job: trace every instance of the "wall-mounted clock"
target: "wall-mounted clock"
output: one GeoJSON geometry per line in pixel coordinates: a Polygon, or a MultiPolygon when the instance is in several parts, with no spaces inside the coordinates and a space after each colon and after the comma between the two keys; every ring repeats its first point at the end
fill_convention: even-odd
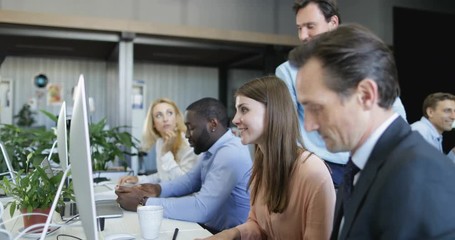
{"type": "Polygon", "coordinates": [[[48,83],[48,77],[44,74],[39,74],[34,77],[34,83],[36,87],[41,88],[45,88],[48,83]]]}

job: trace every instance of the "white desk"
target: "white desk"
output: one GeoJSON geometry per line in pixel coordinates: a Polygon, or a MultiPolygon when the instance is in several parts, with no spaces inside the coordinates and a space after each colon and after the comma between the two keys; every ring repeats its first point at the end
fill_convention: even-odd
{"type": "MultiPolygon", "coordinates": [[[[179,228],[179,231],[177,239],[184,240],[206,237],[213,235],[210,232],[203,228],[199,224],[192,222],[188,222],[169,219],[163,219],[161,226],[159,240],[168,240],[172,239],[175,228],[179,228]]],[[[104,231],[99,232],[99,239],[102,240],[106,235],[118,233],[128,233],[134,236],[138,239],[142,239],[140,235],[140,229],[137,212],[124,211],[123,217],[119,218],[115,218],[105,219],[105,226],[104,231]]],[[[58,234],[66,234],[76,236],[84,239],[85,235],[80,222],[75,222],[75,223],[62,227],[45,239],[56,239],[58,234]]],[[[16,218],[16,220],[6,223],[6,228],[14,238],[18,235],[19,231],[23,226],[22,217],[16,218]]],[[[7,222],[10,218],[9,209],[7,208],[3,215],[3,219],[7,222]]],[[[59,213],[55,213],[54,216],[55,222],[61,222],[59,213]]],[[[100,192],[97,186],[96,188],[95,186],[96,192],[100,192]]],[[[0,200],[4,203],[6,198],[0,200]]],[[[20,238],[23,239],[30,239],[30,237],[26,238],[20,238]]],[[[60,238],[63,239],[72,239],[70,238],[60,238]]]]}

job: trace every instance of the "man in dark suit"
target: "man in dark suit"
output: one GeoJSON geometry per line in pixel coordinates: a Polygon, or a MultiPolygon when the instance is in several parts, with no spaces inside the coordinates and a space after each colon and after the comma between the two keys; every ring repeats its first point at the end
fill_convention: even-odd
{"type": "Polygon", "coordinates": [[[344,181],[337,193],[337,198],[334,223],[331,239],[455,239],[455,165],[446,157],[429,144],[417,133],[412,131],[409,125],[390,108],[400,91],[397,76],[397,72],[393,56],[387,45],[364,27],[352,25],[341,25],[335,30],[325,33],[292,51],[290,55],[290,62],[299,69],[297,77],[297,91],[298,99],[305,109],[305,130],[310,131],[317,131],[323,138],[329,150],[333,152],[350,151],[351,157],[347,169],[357,169],[355,172],[346,171],[344,181]]]}

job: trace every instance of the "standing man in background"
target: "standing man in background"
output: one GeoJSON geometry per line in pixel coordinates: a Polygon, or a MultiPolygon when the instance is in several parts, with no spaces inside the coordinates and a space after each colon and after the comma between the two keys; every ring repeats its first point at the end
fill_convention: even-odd
{"type": "MultiPolygon", "coordinates": [[[[455,96],[449,93],[436,92],[429,95],[424,100],[422,109],[423,115],[419,121],[414,122],[411,126],[412,130],[417,131],[423,136],[425,140],[442,152],[443,152],[442,143],[443,137],[442,135],[444,131],[450,131],[455,121],[455,96]]],[[[447,155],[455,164],[455,147],[454,146],[447,155]]]]}
{"type": "MultiPolygon", "coordinates": [[[[332,179],[336,188],[341,184],[345,164],[347,163],[349,154],[345,152],[332,153],[328,151],[322,138],[317,132],[309,132],[304,129],[304,107],[297,101],[296,82],[297,69],[293,67],[287,61],[276,68],[275,75],[285,82],[291,94],[291,96],[296,106],[300,124],[300,129],[304,144],[306,149],[316,154],[328,164],[331,170],[332,179]]],[[[310,40],[314,37],[322,33],[336,29],[341,22],[341,20],[335,0],[297,0],[294,4],[293,8],[296,15],[296,23],[298,31],[298,37],[302,42],[306,42],[310,40]]],[[[393,105],[393,110],[398,113],[406,120],[406,112],[399,97],[397,97],[393,105]]]]}

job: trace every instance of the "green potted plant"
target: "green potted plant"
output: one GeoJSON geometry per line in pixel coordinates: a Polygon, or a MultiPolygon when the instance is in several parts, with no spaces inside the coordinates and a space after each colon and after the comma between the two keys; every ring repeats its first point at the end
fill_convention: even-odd
{"type": "MultiPolygon", "coordinates": [[[[41,161],[46,156],[45,151],[51,149],[56,137],[56,136],[53,130],[48,130],[44,128],[26,128],[8,124],[3,124],[0,133],[0,141],[4,144],[6,151],[12,162],[13,168],[17,171],[22,169],[26,173],[30,168],[32,163],[36,161],[41,161]]],[[[3,158],[3,154],[0,154],[0,168],[1,172],[7,171],[5,162],[3,158]]],[[[54,154],[51,160],[58,162],[58,155],[54,154]]]]}
{"type": "Polygon", "coordinates": [[[28,104],[24,104],[21,109],[20,109],[18,114],[13,117],[16,118],[17,118],[17,125],[19,126],[26,127],[30,127],[34,122],[35,124],[35,120],[33,116],[36,113],[32,111],[30,105],[28,104]]]}
{"type": "MultiPolygon", "coordinates": [[[[20,120],[24,117],[20,117],[17,125],[7,124],[1,124],[0,140],[4,145],[8,155],[11,159],[13,167],[16,171],[22,169],[27,173],[33,162],[40,161],[47,155],[48,150],[50,150],[56,139],[56,135],[53,129],[47,129],[44,127],[36,127],[30,128],[30,125],[24,124],[25,120],[20,120]],[[22,125],[18,123],[22,121],[22,125]]],[[[7,171],[5,162],[3,158],[3,154],[0,154],[0,171],[3,172],[7,171]]],[[[39,111],[55,122],[57,122],[57,117],[50,113],[43,110],[39,111]]],[[[24,106],[17,116],[27,115],[25,109],[29,109],[24,106]]],[[[59,162],[58,155],[56,153],[51,157],[54,162],[59,162]]]]}
{"type": "Polygon", "coordinates": [[[117,159],[125,171],[127,167],[126,156],[132,156],[134,151],[137,152],[139,144],[137,143],[140,142],[127,131],[125,126],[121,126],[112,128],[107,128],[106,123],[107,123],[106,119],[103,119],[98,122],[89,124],[89,132],[92,155],[93,171],[105,171],[110,163],[117,159]]]}
{"type": "MultiPolygon", "coordinates": [[[[14,178],[15,182],[5,177],[1,182],[0,187],[6,194],[14,199],[7,204],[10,204],[10,215],[13,216],[16,210],[20,210],[23,213],[31,213],[35,212],[48,214],[58,188],[63,176],[63,172],[48,174],[47,171],[53,171],[42,167],[37,163],[33,163],[29,171],[19,170],[14,178]]],[[[74,200],[72,183],[63,187],[57,206],[63,206],[64,202],[63,200],[74,200]]],[[[43,223],[46,221],[46,217],[42,216],[35,216],[24,216],[24,228],[25,228],[36,223],[43,223]]]]}
{"type": "MultiPolygon", "coordinates": [[[[128,132],[126,126],[121,126],[112,128],[108,128],[106,118],[97,122],[89,124],[89,128],[90,142],[92,154],[92,170],[98,172],[107,170],[109,164],[117,160],[124,171],[127,167],[126,157],[136,153],[140,142],[128,132]]],[[[51,149],[56,137],[53,129],[20,127],[15,125],[6,124],[2,126],[0,133],[0,141],[4,144],[8,154],[12,161],[13,168],[17,170],[23,169],[27,173],[31,166],[30,163],[41,160],[45,157],[47,151],[51,149]]],[[[54,114],[41,110],[40,112],[44,114],[53,121],[57,123],[57,118],[54,114]]],[[[1,172],[7,171],[5,162],[1,153],[0,155],[0,168],[1,172]]],[[[52,161],[59,163],[58,154],[53,154],[52,161]]]]}

